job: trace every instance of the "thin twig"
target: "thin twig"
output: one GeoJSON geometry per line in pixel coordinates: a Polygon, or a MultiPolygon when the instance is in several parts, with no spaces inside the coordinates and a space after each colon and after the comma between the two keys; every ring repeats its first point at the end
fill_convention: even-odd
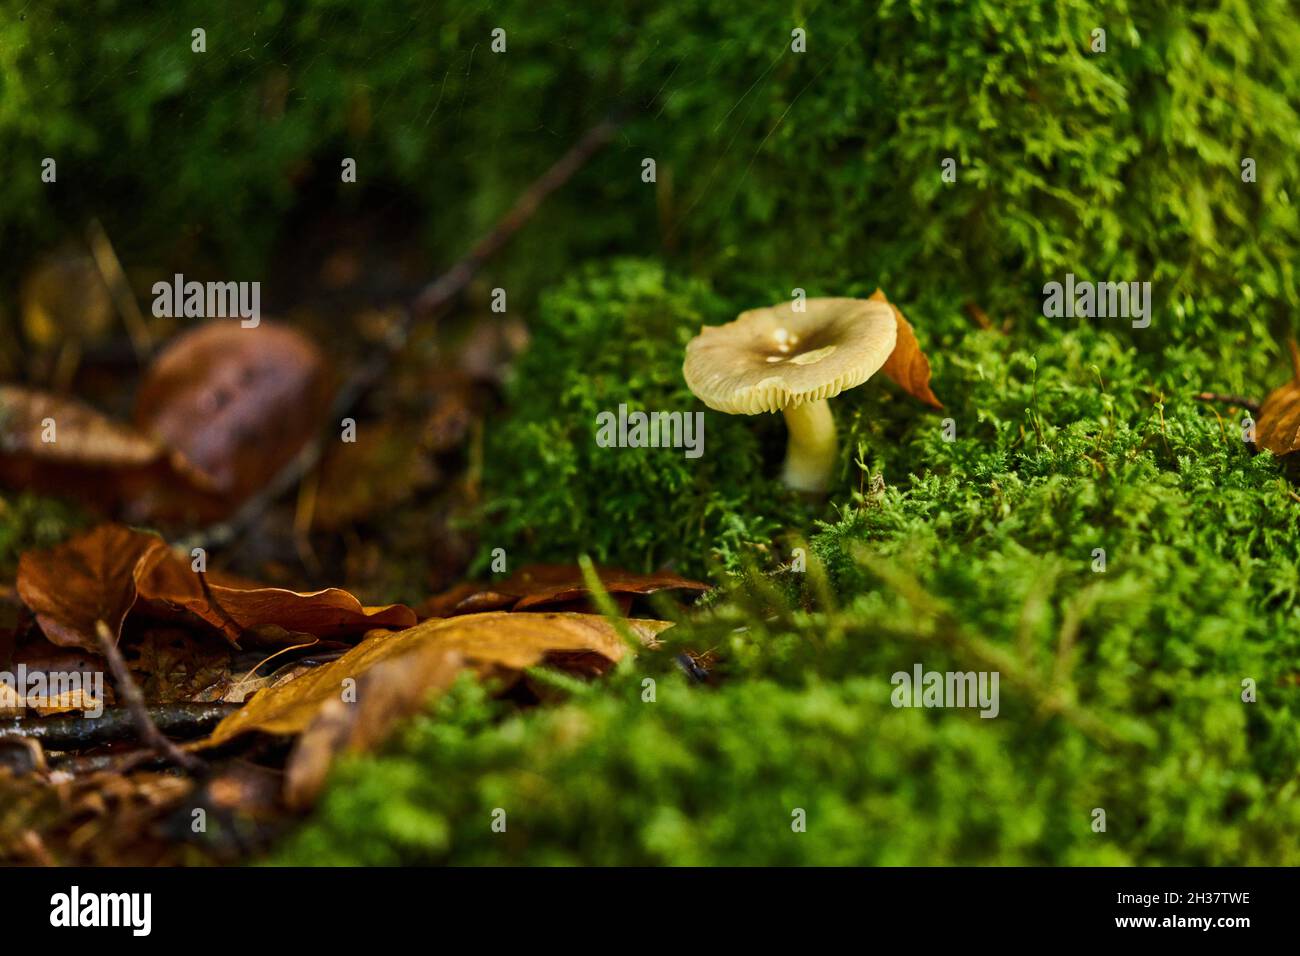
{"type": "Polygon", "coordinates": [[[1194,398],[1201,401],[1211,402],[1244,408],[1252,413],[1257,413],[1261,407],[1259,402],[1241,396],[1215,393],[1210,392],[1203,392],[1195,394],[1194,398]]]}
{"type": "Polygon", "coordinates": [[[153,349],[153,340],[136,299],[111,242],[98,219],[92,219],[87,228],[87,236],[93,258],[104,282],[109,290],[119,314],[125,325],[137,358],[142,363],[146,361],[153,349]]]}
{"type": "MultiPolygon", "coordinates": [[[[545,199],[567,182],[590,158],[612,139],[621,124],[616,118],[606,118],[591,129],[523,192],[503,218],[445,273],[423,288],[383,343],[341,386],[333,402],[328,426],[331,430],[382,378],[409,338],[416,321],[434,318],[465,289],[484,263],[496,253],[530,220],[545,199]]],[[[227,545],[255,523],[272,504],[289,491],[317,466],[325,450],[324,433],[316,437],[266,485],[230,518],[177,543],[183,549],[227,545]]]]}
{"type": "Polygon", "coordinates": [[[414,307],[418,314],[434,313],[456,296],[467,284],[479,267],[502,247],[535,213],[545,199],[564,184],[598,151],[612,139],[620,124],[616,119],[608,118],[593,127],[563,156],[525,190],[502,220],[486,235],[480,239],[467,255],[450,270],[425,288],[416,299],[414,307]]]}
{"type": "Polygon", "coordinates": [[[204,761],[180,749],[160,731],[150,716],[139,688],[132,677],[124,659],[106,623],[101,620],[96,622],[96,632],[101,650],[107,661],[117,688],[133,718],[142,741],[161,756],[193,774],[203,773],[208,768],[204,761]]]}

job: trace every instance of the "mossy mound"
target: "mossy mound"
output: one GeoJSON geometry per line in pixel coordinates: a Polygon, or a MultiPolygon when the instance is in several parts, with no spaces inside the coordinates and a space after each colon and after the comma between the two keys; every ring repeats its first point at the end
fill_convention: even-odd
{"type": "MultiPolygon", "coordinates": [[[[1226,325],[1198,349],[1137,350],[1124,332],[1081,321],[1032,346],[993,330],[957,333],[960,311],[921,310],[946,345],[935,354],[936,384],[956,424],[955,441],[897,391],[858,389],[841,415],[850,446],[886,487],[859,491],[847,470],[826,522],[783,528],[811,541],[808,573],[779,569],[776,555],[746,552],[760,569],[736,577],[712,606],[669,631],[671,647],[556,707],[491,709],[475,691],[462,691],[415,725],[386,755],[354,761],[341,772],[316,817],[278,858],[295,862],[1043,864],[1295,864],[1300,818],[1294,783],[1300,764],[1294,675],[1300,663],[1300,560],[1293,542],[1300,507],[1277,460],[1244,444],[1241,419],[1190,397],[1204,387],[1259,392],[1282,365],[1271,349],[1247,349],[1248,332],[1226,325]],[[999,671],[1000,713],[986,720],[973,710],[892,707],[891,675],[920,665],[931,671],[999,671]],[[672,650],[713,650],[721,660],[712,685],[695,687],[674,672],[672,650]],[[490,829],[495,808],[508,812],[507,833],[490,829]],[[655,702],[642,699],[647,675],[658,681],[655,702]],[[806,811],[806,833],[791,829],[796,809],[806,811]]],[[[747,518],[766,512],[766,494],[749,500],[747,518]]],[[[702,493],[686,485],[682,507],[702,493]]]]}

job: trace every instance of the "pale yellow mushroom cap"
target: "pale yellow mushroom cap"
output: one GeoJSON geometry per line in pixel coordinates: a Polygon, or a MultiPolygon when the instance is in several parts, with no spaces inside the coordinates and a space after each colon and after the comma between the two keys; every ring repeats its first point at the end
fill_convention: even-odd
{"type": "Polygon", "coordinates": [[[796,311],[793,302],[743,312],[732,323],[707,327],[687,345],[683,373],[689,389],[709,407],[732,415],[775,411],[831,397],[861,384],[882,367],[895,347],[897,331],[894,313],[888,303],[850,298],[806,299],[804,311],[796,311]]]}

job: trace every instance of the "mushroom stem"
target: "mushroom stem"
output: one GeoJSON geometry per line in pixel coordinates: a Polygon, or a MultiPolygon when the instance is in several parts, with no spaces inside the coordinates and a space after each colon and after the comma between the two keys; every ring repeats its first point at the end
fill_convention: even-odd
{"type": "Polygon", "coordinates": [[[827,489],[836,458],[837,444],[835,425],[827,399],[787,406],[783,411],[789,434],[786,459],[783,474],[785,484],[797,490],[809,492],[823,492],[827,489]]]}

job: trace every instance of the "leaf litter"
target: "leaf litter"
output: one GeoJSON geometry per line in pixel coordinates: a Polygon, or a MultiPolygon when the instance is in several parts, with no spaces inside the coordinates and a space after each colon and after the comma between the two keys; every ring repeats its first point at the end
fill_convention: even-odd
{"type": "MultiPolygon", "coordinates": [[[[110,685],[99,699],[0,697],[5,713],[19,716],[8,730],[0,729],[0,792],[12,796],[5,832],[21,834],[0,848],[0,858],[28,862],[179,862],[247,853],[250,845],[192,847],[158,835],[212,780],[225,777],[231,827],[257,820],[255,844],[315,801],[337,756],[377,748],[401,721],[420,712],[464,674],[506,693],[538,665],[585,679],[597,678],[632,652],[623,634],[632,634],[639,649],[654,650],[669,621],[630,618],[618,623],[590,610],[591,592],[580,568],[546,564],[523,569],[494,585],[470,585],[444,616],[418,618],[405,605],[368,606],[342,588],[302,592],[260,585],[222,572],[201,573],[156,534],[117,524],[100,524],[52,548],[26,552],[19,561],[16,594],[30,620],[8,657],[33,672],[105,670],[95,632],[102,624],[121,649],[151,720],[209,762],[210,772],[189,778],[157,773],[158,758],[134,741],[133,718],[110,685]],[[93,844],[87,835],[120,824],[119,839],[93,844]],[[105,715],[96,721],[78,715],[95,708],[105,715]]],[[[646,576],[607,567],[599,572],[602,587],[615,601],[669,590],[695,596],[708,587],[668,572],[646,576]]]]}

